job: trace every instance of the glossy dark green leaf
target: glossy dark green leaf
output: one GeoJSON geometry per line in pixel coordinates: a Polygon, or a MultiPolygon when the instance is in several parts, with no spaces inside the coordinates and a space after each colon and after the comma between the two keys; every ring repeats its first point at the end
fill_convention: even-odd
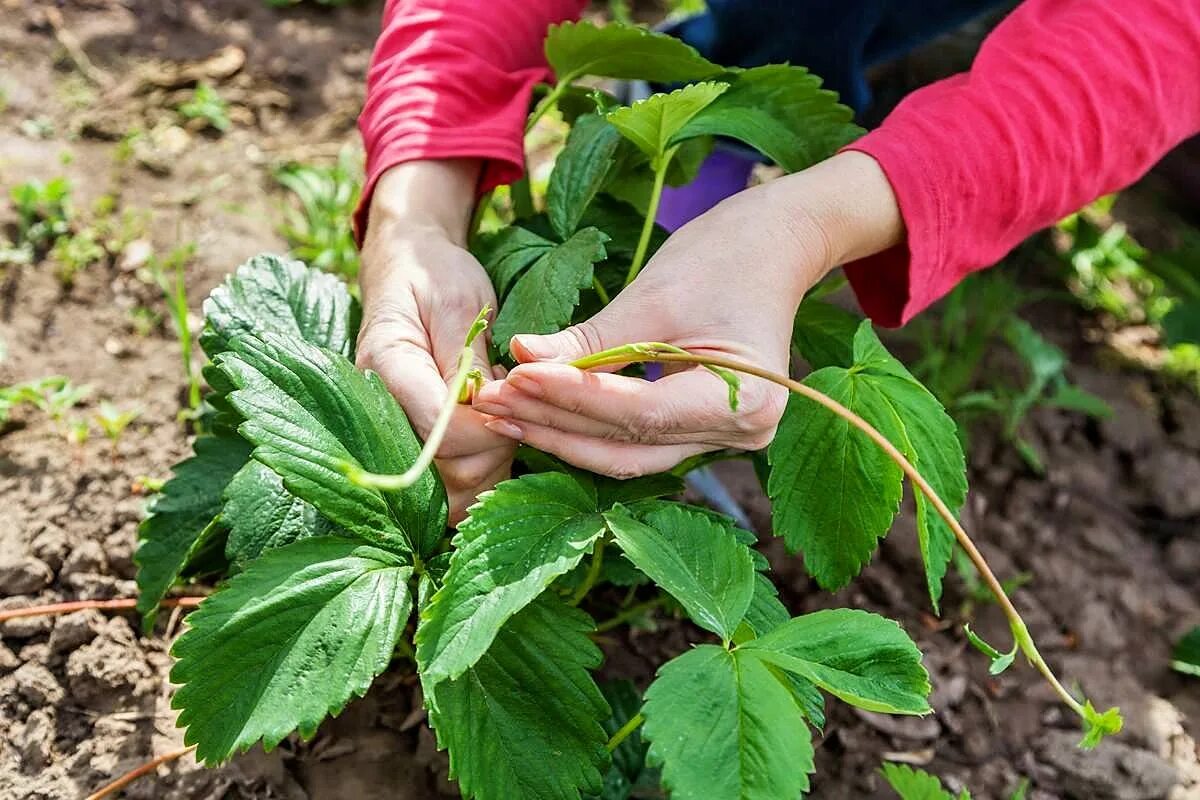
{"type": "Polygon", "coordinates": [[[251,447],[240,438],[231,436],[200,436],[193,444],[194,455],[174,466],[174,476],[164,485],[161,493],[154,501],[149,515],[139,528],[139,545],[133,560],[138,567],[137,580],[139,592],[137,609],[142,614],[144,627],[149,630],[153,625],[158,605],[178,578],[203,532],[211,526],[221,511],[225,488],[250,457],[251,447]]]}
{"type": "Polygon", "coordinates": [[[586,228],[576,233],[567,241],[542,255],[516,282],[503,303],[493,328],[494,340],[503,353],[507,353],[512,336],[523,333],[538,334],[554,333],[568,326],[575,308],[578,304],[580,291],[590,286],[593,278],[593,265],[605,258],[605,235],[594,228],[586,228]]]}
{"type": "Polygon", "coordinates": [[[560,238],[565,241],[577,230],[589,205],[600,190],[614,164],[614,154],[622,139],[621,135],[603,116],[592,114],[579,117],[573,126],[563,149],[557,157],[548,184],[546,198],[549,220],[560,238]]]}
{"type": "Polygon", "coordinates": [[[647,761],[662,766],[663,785],[675,800],[775,800],[797,798],[809,788],[808,774],[813,771],[813,747],[804,714],[788,689],[761,658],[740,648],[731,652],[715,645],[701,645],[670,661],[660,669],[645,698],[643,737],[651,743],[647,761]]]}
{"type": "Polygon", "coordinates": [[[574,568],[604,531],[604,520],[598,512],[596,496],[567,475],[555,472],[529,474],[503,483],[480,497],[453,541],[455,550],[440,589],[422,613],[416,640],[422,683],[428,693],[442,680],[457,678],[480,659],[489,648],[505,622],[540,595],[554,579],[574,568]]]}
{"type": "Polygon", "coordinates": [[[188,616],[188,629],[175,643],[171,652],[178,660],[171,672],[171,681],[180,685],[171,702],[180,712],[178,724],[186,728],[185,743],[197,745],[196,757],[213,766],[260,741],[268,751],[295,730],[308,739],[327,715],[339,713],[352,698],[364,695],[374,678],[388,666],[412,607],[407,581],[413,570],[400,556],[344,538],[325,537],[305,540],[268,552],[253,562],[188,616]]]}
{"type": "Polygon", "coordinates": [[[676,38],[640,27],[613,23],[602,26],[586,21],[575,22],[569,21],[550,27],[545,42],[545,55],[558,80],[562,83],[586,76],[643,80],[666,83],[695,80],[721,72],[722,68],[704,58],[693,48],[676,38]]]}
{"type": "Polygon", "coordinates": [[[862,135],[863,130],[852,123],[853,111],[838,102],[836,93],[821,89],[821,79],[802,68],[783,65],[765,65],[721,77],[731,81],[729,89],[698,113],[674,135],[674,142],[702,135],[726,136],[742,141],[763,153],[789,172],[802,170],[834,154],[841,147],[862,135]]]}
{"type": "Polygon", "coordinates": [[[446,521],[446,498],[440,481],[431,469],[409,489],[389,493],[354,485],[344,473],[346,463],[376,473],[401,473],[415,461],[421,446],[400,408],[377,375],[358,371],[345,357],[289,337],[268,334],[262,337],[245,335],[230,342],[232,350],[217,357],[217,365],[238,389],[229,395],[230,402],[245,419],[238,431],[255,446],[254,457],[280,475],[288,492],[308,502],[347,533],[396,551],[430,552],[444,536],[446,521]]]}
{"type": "Polygon", "coordinates": [[[229,340],[241,334],[274,332],[294,336],[346,356],[352,357],[360,313],[344,282],[332,275],[306,266],[301,262],[270,254],[262,254],[251,259],[242,265],[211,293],[203,306],[206,324],[200,338],[201,345],[211,359],[229,348],[229,340]]]}
{"type": "Polygon", "coordinates": [[[250,460],[234,477],[225,489],[223,518],[229,529],[224,555],[232,562],[241,565],[258,557],[265,551],[278,548],[299,540],[319,536],[339,535],[339,531],[335,525],[317,512],[313,506],[287,491],[280,476],[261,462],[250,460]]]}
{"type": "Polygon", "coordinates": [[[602,725],[611,711],[588,671],[598,666],[603,656],[587,635],[594,627],[590,617],[546,593],[506,622],[483,657],[457,679],[440,682],[426,698],[430,720],[441,748],[449,750],[451,777],[456,778],[464,797],[479,800],[511,800],[515,798],[552,798],[562,800],[599,792],[610,759],[605,746],[607,736],[602,725]]]}

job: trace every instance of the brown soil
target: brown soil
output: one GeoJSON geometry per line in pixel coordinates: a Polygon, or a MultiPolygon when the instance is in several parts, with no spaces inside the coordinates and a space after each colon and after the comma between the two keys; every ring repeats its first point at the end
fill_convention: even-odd
{"type": "MultiPolygon", "coordinates": [[[[993,605],[969,606],[961,579],[949,580],[943,620],[929,616],[909,514],[904,514],[874,562],[851,587],[833,596],[818,591],[775,541],[766,544],[793,612],[834,605],[868,608],[898,618],[919,641],[934,679],[936,716],[894,720],[834,705],[819,746],[814,798],[887,797],[875,770],[884,757],[912,761],[983,798],[1003,797],[1025,776],[1035,798],[1200,798],[1200,685],[1167,669],[1170,642],[1200,620],[1200,401],[1146,374],[1109,368],[1110,352],[1083,344],[1086,318],[1061,306],[1046,311],[1039,327],[1073,355],[1073,378],[1106,399],[1118,413],[1102,424],[1059,412],[1038,412],[1027,425],[1050,470],[1045,480],[1031,475],[1011,451],[985,430],[974,435],[971,459],[972,496],[964,519],[1001,576],[1033,573],[1016,597],[1052,664],[1099,700],[1123,706],[1128,730],[1088,757],[1073,749],[1077,729],[1029,668],[989,678],[984,659],[966,647],[959,623],[969,617],[984,636],[1005,642],[1004,622],[993,605]]],[[[116,87],[107,93],[88,85],[57,43],[43,3],[0,0],[0,85],[8,105],[0,114],[0,189],[33,177],[69,176],[79,209],[106,192],[151,217],[148,238],[158,253],[189,240],[199,245],[187,277],[193,305],[241,259],[283,246],[274,231],[279,201],[267,169],[284,158],[326,159],[354,137],[352,126],[379,9],[271,10],[256,0],[80,0],[63,4],[65,28],[116,87]],[[222,94],[235,102],[235,128],[222,138],[174,130],[122,163],[115,137],[164,123],[183,61],[208,59],[230,44],[240,49],[246,65],[230,76],[209,63],[222,94]],[[53,134],[39,139],[24,121],[40,117],[53,134]]],[[[158,290],[118,264],[90,269],[65,291],[46,262],[0,273],[0,336],[8,355],[0,365],[0,385],[57,373],[96,387],[94,396],[67,418],[89,417],[102,397],[142,413],[114,447],[96,431],[82,446],[66,442],[66,424],[23,409],[0,435],[0,607],[134,594],[132,552],[144,501],[139,476],[165,477],[187,448],[186,430],[176,419],[184,389],[177,345],[166,325],[140,337],[130,324],[130,308],[159,305],[158,290]]],[[[164,613],[153,638],[140,636],[130,615],[79,612],[68,616],[11,621],[0,628],[0,798],[78,798],[182,741],[169,706],[167,645],[179,629],[178,615],[164,613]]],[[[431,798],[454,795],[423,718],[413,678],[396,668],[309,743],[289,741],[269,755],[257,750],[216,771],[201,769],[187,757],[130,786],[125,796],[147,798],[431,798]]],[[[607,672],[647,684],[656,665],[686,647],[688,630],[667,620],[654,633],[636,632],[610,642],[607,672]]],[[[721,470],[762,531],[768,531],[767,508],[750,471],[728,464],[721,470]]]]}

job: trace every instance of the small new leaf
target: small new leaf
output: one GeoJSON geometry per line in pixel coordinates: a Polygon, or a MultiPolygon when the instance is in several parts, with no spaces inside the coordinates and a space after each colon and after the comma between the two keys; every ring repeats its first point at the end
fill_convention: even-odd
{"type": "Polygon", "coordinates": [[[415,641],[422,682],[428,694],[440,681],[457,678],[485,654],[505,622],[540,595],[555,578],[568,572],[578,564],[604,530],[604,521],[598,512],[595,493],[563,473],[549,472],[528,475],[501,483],[494,490],[484,493],[461,525],[453,543],[455,549],[441,587],[423,612],[415,641]]]}
{"type": "Polygon", "coordinates": [[[586,228],[576,233],[567,241],[546,252],[520,276],[503,302],[493,329],[494,340],[503,353],[508,353],[510,340],[516,333],[548,334],[557,332],[567,326],[579,301],[580,290],[592,285],[594,263],[604,260],[606,235],[594,228],[586,228]]]}
{"type": "Polygon", "coordinates": [[[930,690],[928,675],[922,666],[920,651],[898,624],[880,616],[859,610],[837,609],[817,612],[794,618],[767,634],[741,645],[740,651],[752,651],[784,670],[797,674],[848,703],[871,711],[900,714],[925,714],[931,711],[927,701],[930,690]]]}
{"type": "Polygon", "coordinates": [[[808,774],[813,771],[813,747],[804,714],[789,690],[757,654],[741,649],[731,652],[715,645],[700,645],[664,665],[645,695],[643,737],[651,743],[647,763],[661,765],[663,785],[676,800],[773,800],[798,797],[809,788],[808,774]]]}
{"type": "Polygon", "coordinates": [[[1106,736],[1118,734],[1123,729],[1123,717],[1117,707],[1111,707],[1102,713],[1096,710],[1090,701],[1085,701],[1083,709],[1085,725],[1084,736],[1078,745],[1083,749],[1094,749],[1106,736]]]}
{"type": "Polygon", "coordinates": [[[372,681],[389,663],[412,607],[408,584],[413,568],[396,555],[349,539],[325,537],[305,540],[266,553],[202,603],[188,618],[189,629],[175,642],[171,652],[178,660],[171,672],[171,681],[180,684],[171,705],[181,711],[178,724],[187,728],[184,742],[197,745],[196,758],[213,766],[261,741],[268,752],[294,730],[310,738],[325,715],[340,713],[350,699],[364,694],[372,681]]]}
{"type": "Polygon", "coordinates": [[[648,30],[639,26],[612,23],[602,26],[582,21],[561,23],[550,27],[545,43],[546,58],[560,82],[569,82],[584,76],[590,76],[669,83],[702,79],[722,71],[721,67],[704,58],[694,49],[677,38],[648,30]]]}
{"type": "Polygon", "coordinates": [[[989,673],[994,676],[1001,674],[1012,665],[1019,650],[1019,645],[1014,643],[1013,648],[1007,653],[1002,653],[971,630],[970,625],[966,624],[964,628],[964,632],[972,646],[991,659],[989,673]]]}
{"type": "Polygon", "coordinates": [[[676,136],[692,118],[718,97],[729,87],[727,83],[705,82],[693,84],[666,94],[656,94],[631,106],[618,109],[608,114],[607,120],[646,155],[656,167],[666,154],[676,136]]]}

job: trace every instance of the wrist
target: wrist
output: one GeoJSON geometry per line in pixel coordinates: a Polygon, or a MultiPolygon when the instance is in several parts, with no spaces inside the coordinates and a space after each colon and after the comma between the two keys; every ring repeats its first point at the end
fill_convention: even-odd
{"type": "Polygon", "coordinates": [[[376,184],[371,200],[367,236],[428,235],[440,236],[465,248],[475,201],[475,194],[481,163],[476,159],[447,159],[404,162],[386,170],[376,184]]]}

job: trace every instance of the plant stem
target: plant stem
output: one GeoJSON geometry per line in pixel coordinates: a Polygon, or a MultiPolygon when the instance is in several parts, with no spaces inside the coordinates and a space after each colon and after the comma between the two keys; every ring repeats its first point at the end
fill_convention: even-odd
{"type": "Polygon", "coordinates": [[[654,343],[641,343],[614,348],[579,359],[572,364],[582,369],[603,365],[650,361],[697,364],[752,375],[784,387],[817,403],[849,423],[870,438],[904,473],[933,506],[938,515],[950,528],[1006,616],[1017,645],[1029,661],[1043,676],[1066,705],[1081,717],[1087,719],[1082,704],[1065,688],[1041,655],[1023,619],[983,556],[949,508],[907,458],[882,434],[867,421],[829,396],[800,382],[748,363],[717,357],[702,356],[663,349],[671,347],[654,343]]]}
{"type": "Polygon", "coordinates": [[[646,215],[636,249],[628,271],[624,285],[628,287],[637,276],[644,264],[652,235],[668,168],[678,148],[678,145],[667,150],[655,165],[654,181],[646,215]]]}
{"type": "Polygon", "coordinates": [[[596,625],[595,631],[600,634],[613,629],[638,616],[662,604],[662,598],[659,597],[633,605],[619,612],[611,618],[596,625]]]}
{"type": "Polygon", "coordinates": [[[524,133],[528,134],[545,113],[550,109],[570,86],[575,76],[568,75],[556,83],[530,114],[525,125],[524,133]]]}
{"type": "Polygon", "coordinates": [[[607,752],[611,753],[626,739],[645,722],[645,716],[640,712],[628,720],[622,727],[615,732],[606,745],[607,752]]]}
{"type": "Polygon", "coordinates": [[[603,305],[607,306],[611,302],[611,298],[599,278],[594,276],[592,280],[593,287],[597,294],[603,305]]]}
{"type": "Polygon", "coordinates": [[[178,759],[194,749],[196,745],[192,745],[174,750],[157,757],[126,773],[87,797],[86,800],[100,800],[117,792],[138,778],[153,771],[162,764],[178,759]]]}
{"type": "MultiPolygon", "coordinates": [[[[65,614],[87,609],[110,610],[127,610],[136,608],[137,598],[118,598],[120,599],[75,601],[4,610],[0,612],[0,623],[14,619],[38,616],[51,616],[65,614]]],[[[187,608],[196,607],[205,597],[178,597],[165,599],[158,605],[162,608],[182,607],[187,608]]]]}
{"type": "Polygon", "coordinates": [[[597,582],[602,568],[605,549],[610,538],[610,534],[606,533],[596,541],[588,571],[583,582],[577,589],[570,602],[571,606],[578,606],[597,582]]]}

